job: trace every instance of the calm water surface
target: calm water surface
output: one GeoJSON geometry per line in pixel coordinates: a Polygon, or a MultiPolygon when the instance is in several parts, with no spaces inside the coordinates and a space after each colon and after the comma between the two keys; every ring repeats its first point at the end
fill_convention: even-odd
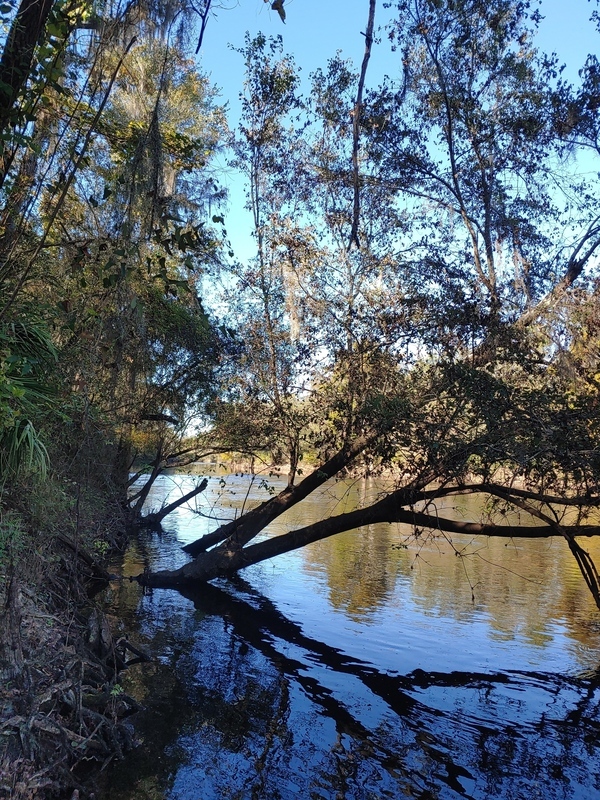
{"type": "MultiPolygon", "coordinates": [[[[600,794],[600,616],[566,547],[559,541],[480,540],[467,537],[409,539],[404,526],[374,526],[338,536],[245,570],[235,582],[217,582],[188,597],[163,589],[146,595],[134,582],[114,583],[105,601],[116,625],[152,653],[154,663],[129,669],[122,682],[147,708],[136,721],[140,747],[106,773],[105,799],[166,798],[170,800],[271,799],[471,798],[595,800],[600,794]]],[[[126,577],[144,569],[173,568],[187,560],[180,547],[216,526],[205,514],[231,518],[247,505],[266,498],[269,487],[247,476],[212,477],[196,508],[182,508],[166,520],[164,534],[144,532],[126,555],[121,570],[126,577]]],[[[375,482],[335,485],[281,518],[266,535],[304,525],[326,512],[341,513],[375,497],[382,487],[375,482]]],[[[194,477],[161,477],[148,504],[151,510],[189,490],[194,477]]],[[[477,521],[483,511],[467,499],[438,508],[445,514],[477,521]]],[[[588,547],[600,562],[600,545],[588,547]]]]}

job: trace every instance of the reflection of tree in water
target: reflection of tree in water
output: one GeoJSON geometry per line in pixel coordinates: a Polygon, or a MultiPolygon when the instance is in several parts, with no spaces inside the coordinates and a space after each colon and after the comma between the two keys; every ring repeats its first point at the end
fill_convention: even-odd
{"type": "MultiPolygon", "coordinates": [[[[555,623],[558,619],[568,628],[570,637],[592,647],[598,640],[586,637],[589,621],[597,618],[597,610],[586,586],[581,584],[580,575],[566,544],[560,540],[534,541],[485,538],[454,535],[449,543],[445,535],[426,533],[415,539],[407,538],[409,564],[403,563],[400,570],[410,579],[411,596],[417,606],[429,613],[462,621],[473,619],[482,613],[488,615],[490,628],[497,638],[513,639],[516,634],[535,646],[543,646],[553,634],[555,623]]],[[[600,555],[600,542],[585,542],[585,546],[596,560],[600,555]]]]}
{"type": "MultiPolygon", "coordinates": [[[[598,698],[597,683],[560,680],[547,675],[509,674],[426,673],[418,670],[407,676],[380,675],[375,669],[303,634],[300,627],[286,619],[266,600],[239,583],[244,599],[226,597],[218,589],[193,599],[205,612],[212,603],[214,611],[225,603],[233,634],[248,644],[248,654],[262,654],[279,673],[279,682],[268,672],[278,691],[257,694],[258,702],[243,706],[246,713],[276,721],[279,726],[255,727],[253,735],[263,730],[263,739],[254,746],[263,752],[247,779],[258,780],[264,794],[244,790],[240,797],[294,797],[291,785],[279,795],[270,793],[273,786],[286,786],[287,775],[305,791],[326,792],[315,796],[352,798],[397,796],[441,798],[466,797],[517,797],[524,786],[527,797],[533,797],[531,786],[544,785],[543,798],[571,798],[595,786],[589,759],[598,764],[597,722],[598,698]],[[369,691],[360,698],[378,712],[338,700],[337,692],[319,679],[332,672],[356,679],[369,691]],[[303,704],[313,727],[308,731],[302,726],[298,706],[303,704]],[[529,704],[538,709],[527,723],[529,704]],[[281,686],[290,688],[282,705],[281,686]]],[[[238,662],[235,670],[223,673],[221,701],[239,679],[244,687],[249,663],[238,662]]]]}
{"type": "MultiPolygon", "coordinates": [[[[394,589],[398,573],[407,559],[405,553],[394,549],[392,545],[398,539],[393,525],[369,525],[350,532],[339,534],[331,539],[314,543],[301,551],[304,567],[308,573],[326,573],[330,603],[335,608],[344,610],[350,617],[360,620],[376,613],[389,598],[394,589]]],[[[374,481],[361,479],[353,482],[341,481],[333,483],[319,498],[327,501],[327,514],[340,514],[349,512],[373,502],[381,494],[382,484],[374,481]]],[[[310,506],[302,508],[302,517],[298,511],[297,524],[305,524],[323,514],[323,506],[319,504],[318,513],[311,514],[310,506]]]]}
{"type": "MultiPolygon", "coordinates": [[[[191,598],[195,607],[196,630],[191,634],[184,624],[185,646],[171,652],[171,667],[178,676],[171,709],[163,697],[143,746],[153,745],[152,725],[171,729],[170,746],[162,729],[154,735],[163,751],[137,765],[137,777],[128,777],[129,790],[121,776],[122,792],[111,790],[111,798],[240,798],[290,800],[297,797],[355,800],[407,797],[434,800],[473,798],[568,800],[594,797],[600,760],[598,711],[600,679],[568,680],[535,673],[484,674],[415,671],[404,676],[379,673],[375,668],[303,633],[302,628],[284,617],[269,600],[238,579],[227,591],[208,585],[191,598]]],[[[147,699],[160,692],[156,674],[145,691],[147,699]]]]}
{"type": "Polygon", "coordinates": [[[215,615],[206,620],[190,654],[184,658],[192,668],[188,690],[189,699],[201,713],[203,724],[211,726],[218,741],[218,746],[234,752],[243,751],[250,737],[268,741],[273,735],[273,730],[284,726],[287,713],[287,686],[281,680],[281,672],[260,653],[235,634],[227,615],[222,617],[215,615]]]}
{"type": "Polygon", "coordinates": [[[335,538],[330,541],[316,543],[305,556],[306,571],[311,571],[311,564],[318,561],[320,568],[326,570],[329,590],[328,598],[333,608],[342,609],[351,618],[361,620],[376,613],[389,598],[394,589],[399,568],[398,564],[399,560],[397,553],[392,548],[393,539],[390,535],[390,526],[379,526],[373,525],[335,538]]]}
{"type": "MultiPolygon", "coordinates": [[[[230,633],[228,652],[238,651],[244,658],[225,658],[225,651],[218,646],[219,656],[215,661],[214,650],[215,636],[219,637],[217,621],[204,635],[193,658],[199,658],[199,695],[193,695],[201,707],[207,730],[197,731],[186,743],[190,753],[212,751],[212,757],[220,762],[213,778],[223,797],[289,798],[298,796],[339,797],[363,796],[360,787],[369,773],[379,773],[379,762],[388,761],[398,771],[403,772],[401,760],[394,750],[373,741],[369,729],[351,714],[311,672],[304,660],[307,643],[315,643],[318,660],[330,653],[334,663],[344,664],[347,660],[335,650],[305,637],[299,627],[285,619],[267,600],[253,593],[249,599],[255,607],[209,586],[194,598],[197,607],[208,613],[209,608],[226,622],[219,633],[230,633]],[[246,717],[243,743],[238,737],[238,725],[228,728],[234,703],[234,715],[241,711],[246,717]],[[223,765],[230,757],[222,748],[235,755],[236,786],[227,779],[232,771],[223,765]],[[240,771],[246,772],[247,787],[241,790],[238,779],[240,771]],[[237,761],[241,752],[245,757],[244,767],[237,761]],[[262,686],[257,690],[256,678],[262,686]],[[211,641],[214,649],[206,647],[211,641]]],[[[394,781],[378,797],[396,797],[394,781]]]]}
{"type": "Polygon", "coordinates": [[[411,564],[411,592],[416,604],[430,612],[434,610],[441,616],[467,621],[482,612],[488,613],[491,628],[501,634],[512,635],[517,629],[534,634],[543,630],[553,618],[549,610],[557,605],[559,586],[558,573],[568,551],[553,542],[550,553],[539,542],[518,544],[506,539],[473,538],[465,536],[444,537],[424,533],[418,541],[409,542],[413,557],[411,564]],[[507,566],[507,549],[510,549],[510,565],[507,566]]]}
{"type": "MultiPolygon", "coordinates": [[[[597,617],[597,611],[566,544],[557,540],[539,541],[477,538],[426,533],[415,539],[409,526],[372,525],[313,544],[300,551],[304,569],[310,574],[326,577],[330,604],[361,623],[389,602],[399,580],[409,586],[412,600],[426,611],[464,621],[484,613],[489,615],[489,624],[498,639],[513,639],[516,632],[533,646],[543,646],[551,635],[554,619],[563,621],[573,638],[592,644],[585,636],[585,620],[597,617]]],[[[286,528],[308,523],[322,513],[345,513],[374,500],[382,487],[381,481],[340,481],[330,485],[319,497],[316,510],[309,504],[285,516],[286,528]]],[[[463,520],[480,520],[484,510],[479,500],[465,496],[458,505],[442,500],[436,508],[440,514],[463,520]]],[[[585,546],[596,559],[600,559],[600,542],[586,541],[585,546]]]]}

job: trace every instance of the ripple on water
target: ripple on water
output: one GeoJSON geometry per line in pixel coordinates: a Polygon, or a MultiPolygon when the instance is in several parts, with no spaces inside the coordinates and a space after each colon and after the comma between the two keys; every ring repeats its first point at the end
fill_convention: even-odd
{"type": "MultiPolygon", "coordinates": [[[[598,724],[600,628],[597,614],[566,548],[555,542],[461,542],[461,558],[455,555],[457,542],[406,543],[406,530],[387,526],[349,533],[251,568],[235,583],[220,582],[187,599],[166,590],[144,596],[135,583],[114,586],[107,601],[155,654],[161,674],[137,672],[132,686],[147,702],[143,759],[136,753],[109,775],[105,798],[256,798],[421,798],[589,800],[600,792],[600,728],[598,724]],[[156,685],[161,676],[171,686],[172,710],[156,685]]],[[[179,547],[210,529],[208,521],[182,508],[162,536],[146,531],[124,559],[125,574],[136,574],[144,567],[173,568],[186,561],[179,547]]],[[[260,488],[237,476],[224,488],[214,479],[202,497],[203,509],[232,513],[246,503],[263,499],[260,488]]],[[[187,489],[191,480],[168,479],[158,486],[150,502],[156,505],[187,489]]],[[[329,488],[323,502],[337,508],[353,500],[352,489],[329,488]]],[[[281,521],[279,531],[299,523],[298,516],[281,521]]],[[[308,507],[306,521],[317,511],[308,507]]]]}

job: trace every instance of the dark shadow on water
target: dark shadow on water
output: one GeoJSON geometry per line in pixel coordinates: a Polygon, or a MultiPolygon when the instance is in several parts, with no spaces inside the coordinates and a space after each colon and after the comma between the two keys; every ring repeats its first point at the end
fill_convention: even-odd
{"type": "Polygon", "coordinates": [[[542,673],[413,672],[407,675],[382,674],[375,667],[305,634],[300,625],[286,618],[273,603],[239,577],[234,582],[205,586],[184,596],[194,604],[197,629],[168,665],[174,680],[171,709],[162,696],[160,715],[152,711],[152,698],[158,684],[148,692],[144,751],[112,771],[105,798],[140,798],[289,800],[298,797],[344,800],[409,797],[421,800],[488,800],[590,800],[600,792],[599,674],[573,679],[542,673]],[[162,725],[162,729],[153,742],[152,726],[162,725]]]}

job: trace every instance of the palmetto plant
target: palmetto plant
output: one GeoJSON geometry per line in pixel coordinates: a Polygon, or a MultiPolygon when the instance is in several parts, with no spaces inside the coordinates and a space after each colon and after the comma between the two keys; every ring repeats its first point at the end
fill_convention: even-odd
{"type": "Polygon", "coordinates": [[[54,390],[47,378],[48,365],[56,361],[56,352],[47,329],[42,321],[21,319],[0,325],[0,472],[3,481],[23,470],[45,472],[48,459],[46,449],[35,426],[35,422],[48,408],[54,396],[54,390]]]}

